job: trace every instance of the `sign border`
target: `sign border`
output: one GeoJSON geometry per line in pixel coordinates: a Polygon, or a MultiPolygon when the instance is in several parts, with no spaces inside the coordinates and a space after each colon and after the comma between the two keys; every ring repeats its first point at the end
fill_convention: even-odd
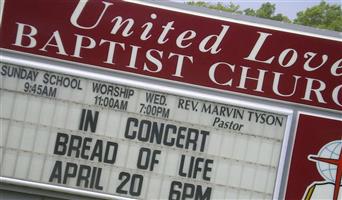
{"type": "Polygon", "coordinates": [[[36,182],[23,180],[19,179],[13,178],[4,177],[0,176],[0,183],[3,184],[17,185],[20,186],[47,190],[57,192],[62,192],[75,195],[86,196],[92,198],[112,199],[123,200],[135,200],[132,198],[130,198],[102,193],[85,190],[81,190],[67,187],[54,185],[50,184],[36,182]]]}
{"type": "MultiPolygon", "coordinates": [[[[249,109],[253,109],[262,111],[285,115],[287,117],[278,164],[275,183],[273,190],[273,199],[278,199],[285,189],[283,184],[285,176],[284,175],[287,171],[285,167],[290,138],[293,120],[293,116],[294,110],[278,106],[269,105],[270,103],[263,104],[239,99],[235,99],[229,96],[229,94],[218,91],[213,91],[207,88],[195,88],[202,91],[190,91],[194,89],[192,85],[178,84],[172,81],[166,82],[159,79],[153,79],[143,76],[138,76],[134,74],[125,74],[111,70],[104,70],[101,68],[97,68],[81,67],[85,64],[81,64],[70,62],[62,62],[57,59],[44,59],[37,56],[27,55],[20,55],[21,53],[12,53],[0,50],[0,61],[5,63],[49,71],[57,73],[62,73],[83,78],[87,78],[111,83],[115,84],[119,84],[131,87],[163,93],[208,101],[215,103],[237,106],[249,109]]],[[[26,181],[25,185],[43,189],[51,189],[73,194],[74,191],[79,191],[76,193],[87,195],[88,190],[76,189],[69,190],[69,188],[53,185],[41,183],[30,181],[26,181]]],[[[13,178],[5,178],[17,183],[20,184],[22,180],[13,178]]],[[[99,193],[96,192],[94,195],[105,195],[109,194],[99,193]]],[[[0,176],[0,183],[4,177],[0,176]]],[[[115,198],[115,196],[109,195],[115,198]]]]}

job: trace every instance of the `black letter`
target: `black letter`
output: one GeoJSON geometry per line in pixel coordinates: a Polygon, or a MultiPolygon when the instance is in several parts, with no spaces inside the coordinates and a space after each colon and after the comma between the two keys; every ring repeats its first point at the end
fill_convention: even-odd
{"type": "Polygon", "coordinates": [[[135,128],[136,126],[137,128],[138,122],[139,121],[135,118],[128,118],[127,121],[125,133],[125,137],[129,139],[135,139],[136,135],[136,131],[132,131],[130,134],[129,132],[131,124],[132,122],[135,128]]]}
{"type": "Polygon", "coordinates": [[[59,155],[63,155],[65,154],[67,149],[66,144],[67,146],[68,138],[69,138],[67,134],[61,133],[57,133],[56,141],[55,143],[54,154],[59,155]],[[59,150],[59,148],[60,147],[63,149],[59,150]],[[63,140],[63,141],[60,140],[64,139],[63,140]]]}
{"type": "Polygon", "coordinates": [[[104,163],[113,164],[115,163],[117,153],[118,145],[117,143],[112,142],[108,141],[106,146],[105,153],[104,161],[103,161],[104,163]],[[110,149],[111,145],[113,147],[113,151],[112,149],[113,154],[111,158],[109,158],[109,152],[111,148],[110,149]]]}
{"type": "Polygon", "coordinates": [[[60,161],[56,161],[53,169],[49,179],[49,182],[53,182],[53,179],[57,178],[55,179],[57,179],[57,183],[61,183],[62,166],[62,162],[60,161]]]}
{"type": "Polygon", "coordinates": [[[137,167],[140,169],[148,169],[149,162],[150,158],[151,150],[147,148],[144,148],[144,147],[140,149],[138,157],[137,167]],[[143,155],[146,155],[144,163],[142,163],[142,159],[143,155]]]}
{"type": "Polygon", "coordinates": [[[78,166],[74,163],[67,162],[66,165],[65,173],[64,176],[63,180],[63,184],[66,184],[67,182],[68,177],[76,177],[76,174],[78,166]],[[68,169],[71,169],[71,172],[69,172],[70,170],[68,169]]]}
{"type": "Polygon", "coordinates": [[[79,186],[81,185],[81,181],[84,181],[84,187],[87,188],[88,188],[90,175],[91,169],[92,168],[86,165],[80,165],[79,174],[77,178],[77,182],[76,185],[79,186]],[[85,170],[85,175],[84,173],[85,170]]]}

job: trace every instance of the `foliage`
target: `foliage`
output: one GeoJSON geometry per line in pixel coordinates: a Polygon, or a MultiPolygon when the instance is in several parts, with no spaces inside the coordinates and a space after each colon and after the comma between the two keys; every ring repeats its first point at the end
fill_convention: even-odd
{"type": "Polygon", "coordinates": [[[287,16],[280,14],[275,14],[275,4],[272,4],[268,2],[267,3],[263,3],[259,9],[255,10],[249,8],[244,10],[244,14],[246,15],[259,17],[262,18],[269,19],[273,20],[286,22],[291,23],[291,21],[287,16]]]}
{"type": "Polygon", "coordinates": [[[190,5],[198,6],[222,11],[235,13],[242,14],[244,13],[238,9],[240,9],[240,6],[232,3],[231,1],[228,5],[223,5],[222,3],[212,4],[202,1],[198,1],[196,2],[192,1],[187,3],[190,5]]]}
{"type": "MultiPolygon", "coordinates": [[[[327,29],[342,32],[342,12],[341,5],[333,4],[331,5],[323,1],[319,5],[308,8],[304,11],[298,12],[297,17],[293,22],[293,23],[308,26],[310,26],[323,29],[327,29]]],[[[213,4],[202,1],[192,2],[188,2],[188,4],[197,6],[206,7],[212,9],[229,12],[241,14],[279,21],[290,23],[292,23],[288,17],[284,15],[279,13],[275,15],[275,4],[269,3],[270,2],[264,3],[256,10],[249,8],[242,11],[240,10],[240,6],[230,2],[227,6],[221,3],[213,4]]]]}
{"type": "Polygon", "coordinates": [[[302,25],[315,27],[317,28],[333,30],[337,31],[342,32],[342,12],[341,5],[337,5],[337,4],[330,5],[326,2],[322,1],[319,5],[308,8],[304,11],[299,12],[297,13],[297,17],[294,21],[294,23],[302,25]]]}
{"type": "Polygon", "coordinates": [[[222,3],[212,4],[203,1],[199,1],[195,2],[191,1],[193,2],[188,2],[188,4],[197,6],[206,7],[212,9],[229,12],[248,15],[250,16],[254,16],[262,18],[270,19],[279,21],[290,22],[289,18],[281,14],[279,14],[275,15],[275,4],[272,4],[268,2],[263,4],[262,4],[260,8],[256,10],[249,8],[242,11],[240,10],[240,6],[235,4],[234,5],[231,1],[228,5],[223,5],[222,3]]]}

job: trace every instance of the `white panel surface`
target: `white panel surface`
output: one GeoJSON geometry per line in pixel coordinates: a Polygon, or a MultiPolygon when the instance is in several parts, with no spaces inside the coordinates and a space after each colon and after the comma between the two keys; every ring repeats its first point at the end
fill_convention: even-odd
{"type": "Polygon", "coordinates": [[[256,108],[252,109],[246,107],[215,103],[198,99],[157,92],[93,80],[83,77],[77,77],[2,63],[0,72],[2,81],[0,93],[1,97],[1,176],[98,192],[142,199],[180,199],[184,198],[201,199],[267,199],[272,197],[276,181],[276,174],[286,127],[287,115],[268,112],[256,108]]]}

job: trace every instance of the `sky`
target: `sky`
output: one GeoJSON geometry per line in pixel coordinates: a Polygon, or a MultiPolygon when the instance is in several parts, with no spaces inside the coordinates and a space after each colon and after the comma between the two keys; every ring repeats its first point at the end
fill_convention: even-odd
{"type": "MultiPolygon", "coordinates": [[[[200,0],[203,1],[216,3],[218,2],[223,3],[227,3],[232,2],[232,3],[240,5],[240,10],[245,10],[243,9],[249,8],[258,9],[261,5],[263,3],[268,2],[276,4],[276,9],[275,14],[279,13],[283,14],[287,16],[292,20],[297,17],[296,16],[297,12],[302,11],[309,7],[311,7],[317,5],[322,1],[320,0],[219,0],[200,0]]],[[[341,5],[341,0],[324,0],[330,4],[337,4],[341,5]]],[[[182,2],[182,3],[187,1],[189,0],[172,0],[170,1],[178,2],[182,2]]]]}

